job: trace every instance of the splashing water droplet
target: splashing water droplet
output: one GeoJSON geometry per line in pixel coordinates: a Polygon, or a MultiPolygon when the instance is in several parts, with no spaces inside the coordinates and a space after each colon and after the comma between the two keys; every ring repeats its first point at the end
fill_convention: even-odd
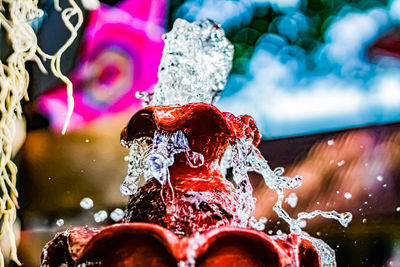
{"type": "Polygon", "coordinates": [[[192,168],[196,168],[204,164],[204,157],[199,153],[192,151],[189,146],[188,141],[185,135],[182,130],[178,130],[172,133],[164,131],[158,130],[154,134],[153,141],[153,145],[147,160],[149,167],[149,172],[150,176],[156,178],[161,184],[165,184],[169,179],[169,167],[173,165],[174,161],[174,155],[180,153],[185,153],[187,159],[189,164],[192,168]]]}
{"type": "Polygon", "coordinates": [[[292,192],[286,199],[286,200],[284,201],[288,203],[290,207],[295,208],[297,204],[298,200],[298,198],[296,194],[297,193],[292,192]]]}
{"type": "Polygon", "coordinates": [[[352,194],[348,192],[347,191],[344,195],[345,198],[347,199],[351,199],[352,198],[352,194]]]}
{"type": "Polygon", "coordinates": [[[267,221],[267,218],[263,217],[261,217],[258,221],[255,217],[251,216],[249,220],[249,226],[257,230],[262,231],[265,229],[265,225],[267,221]]]}
{"type": "Polygon", "coordinates": [[[376,177],[377,180],[381,182],[382,180],[383,182],[383,176],[379,175],[376,177]]]}
{"type": "Polygon", "coordinates": [[[330,147],[331,146],[334,144],[334,140],[332,139],[330,141],[329,139],[327,143],[330,147]]]}
{"type": "Polygon", "coordinates": [[[108,213],[105,210],[101,210],[99,211],[93,215],[94,220],[97,224],[98,223],[105,221],[108,217],[108,213]]]}
{"type": "Polygon", "coordinates": [[[191,267],[195,267],[196,265],[196,252],[200,246],[204,244],[206,242],[206,238],[198,232],[197,232],[189,239],[189,243],[187,247],[186,253],[187,257],[185,261],[181,261],[178,266],[191,267]]]}
{"type": "Polygon", "coordinates": [[[137,192],[139,179],[136,177],[127,176],[123,182],[120,187],[120,191],[123,195],[128,196],[133,195],[137,192]]]}
{"type": "Polygon", "coordinates": [[[83,198],[80,202],[81,209],[82,208],[87,210],[92,208],[94,204],[92,199],[88,197],[83,198]]]}
{"type": "Polygon", "coordinates": [[[396,207],[396,211],[399,212],[400,212],[400,207],[396,207]]]}
{"type": "Polygon", "coordinates": [[[278,229],[276,232],[276,235],[281,236],[285,234],[281,231],[283,230],[278,229]]]}
{"type": "Polygon", "coordinates": [[[118,208],[115,209],[115,210],[111,212],[110,217],[113,221],[118,222],[122,220],[124,216],[124,211],[122,209],[118,208]]]}
{"type": "Polygon", "coordinates": [[[59,219],[56,221],[56,225],[59,227],[63,226],[64,224],[64,220],[63,219],[59,219]]]}
{"type": "Polygon", "coordinates": [[[362,220],[363,221],[361,222],[365,224],[367,221],[367,219],[365,218],[362,220]]]}
{"type": "Polygon", "coordinates": [[[148,161],[151,173],[153,174],[153,177],[157,179],[161,184],[165,184],[166,179],[167,181],[166,169],[169,167],[165,167],[164,162],[167,162],[167,160],[163,158],[163,156],[159,154],[153,154],[149,156],[148,161]]]}
{"type": "Polygon", "coordinates": [[[255,205],[255,199],[253,196],[253,190],[247,173],[248,169],[247,164],[247,156],[249,151],[250,145],[247,139],[241,138],[237,140],[236,139],[236,143],[231,145],[232,151],[232,161],[230,165],[233,167],[233,179],[237,186],[237,196],[238,194],[237,210],[235,216],[235,221],[238,226],[245,227],[247,226],[251,213],[254,209],[255,205]]]}
{"type": "MultiPolygon", "coordinates": [[[[278,199],[273,208],[279,217],[289,224],[290,230],[293,233],[297,233],[312,243],[321,256],[321,260],[322,266],[336,266],[334,251],[326,244],[321,240],[310,237],[307,233],[303,232],[301,229],[304,224],[306,219],[311,219],[317,216],[321,216],[325,218],[329,218],[337,220],[342,225],[346,227],[352,219],[352,214],[347,212],[345,213],[341,213],[334,211],[324,211],[318,210],[308,213],[303,212],[298,214],[297,219],[292,219],[282,207],[284,196],[283,189],[295,189],[302,185],[302,176],[296,176],[292,178],[284,176],[282,176],[284,170],[280,168],[273,171],[271,170],[266,160],[262,156],[258,149],[254,146],[243,141],[240,145],[244,144],[251,147],[245,147],[244,151],[249,151],[248,154],[243,157],[249,166],[246,171],[254,171],[260,173],[263,177],[266,185],[277,193],[278,199]]],[[[234,162],[233,166],[235,176],[235,167],[241,166],[240,162],[238,163],[234,162]]],[[[246,176],[238,171],[236,172],[243,177],[245,177],[241,179],[245,180],[246,176]]],[[[235,147],[233,147],[234,154],[235,154],[235,147]]]]}
{"type": "Polygon", "coordinates": [[[307,226],[307,222],[305,220],[301,220],[298,222],[298,226],[301,228],[305,228],[307,226]]]}
{"type": "Polygon", "coordinates": [[[142,175],[146,180],[150,178],[148,174],[149,167],[146,161],[146,159],[150,153],[152,140],[150,137],[141,137],[134,140],[130,142],[123,142],[124,146],[130,149],[129,155],[125,157],[125,160],[128,161],[128,173],[125,179],[121,185],[120,190],[123,195],[133,195],[138,191],[140,178],[142,175]]]}
{"type": "Polygon", "coordinates": [[[142,106],[145,107],[149,106],[151,103],[153,97],[153,93],[143,92],[136,91],[135,93],[135,97],[142,100],[142,106]]]}
{"type": "Polygon", "coordinates": [[[154,93],[150,101],[152,106],[161,105],[182,104],[201,102],[210,104],[215,101],[218,95],[225,85],[227,77],[232,65],[233,52],[233,47],[224,35],[223,29],[212,22],[207,20],[191,23],[177,18],[171,31],[164,35],[165,44],[158,74],[158,82],[154,88],[154,93]]]}
{"type": "Polygon", "coordinates": [[[339,167],[344,165],[346,163],[344,162],[346,161],[342,160],[338,162],[337,165],[338,167],[339,165],[339,167]]]}
{"type": "Polygon", "coordinates": [[[224,176],[225,178],[227,174],[227,170],[232,167],[233,157],[232,147],[230,146],[228,146],[221,160],[220,165],[219,167],[221,171],[224,176]]]}
{"type": "Polygon", "coordinates": [[[273,172],[278,176],[284,175],[283,174],[285,170],[283,167],[278,167],[274,169],[273,172]]]}

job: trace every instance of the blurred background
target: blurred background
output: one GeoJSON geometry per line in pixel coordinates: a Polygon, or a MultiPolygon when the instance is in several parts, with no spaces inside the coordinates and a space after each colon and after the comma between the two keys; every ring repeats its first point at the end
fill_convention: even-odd
{"type": "MultiPolygon", "coordinates": [[[[201,0],[107,0],[101,1],[83,0],[79,3],[84,11],[85,21],[78,38],[62,58],[62,69],[74,83],[75,109],[67,135],[60,135],[67,108],[65,87],[54,76],[42,74],[34,63],[28,66],[31,76],[30,91],[31,101],[24,104],[25,120],[19,123],[20,134],[19,144],[24,144],[15,155],[19,168],[20,209],[18,215],[20,232],[19,255],[25,266],[39,266],[41,249],[56,233],[74,225],[106,225],[119,221],[127,199],[120,194],[119,187],[126,174],[128,164],[123,160],[128,151],[120,146],[120,131],[142,104],[134,96],[136,91],[151,91],[157,80],[157,70],[163,47],[162,34],[170,29],[176,17],[191,21],[209,18],[221,24],[235,48],[233,67],[227,85],[217,106],[222,110],[237,114],[248,114],[254,117],[263,135],[260,149],[272,167],[284,166],[287,175],[301,174],[305,181],[300,189],[286,192],[289,197],[285,207],[294,217],[298,212],[316,209],[353,212],[353,220],[348,228],[341,227],[337,222],[318,218],[307,222],[306,231],[324,240],[336,251],[338,266],[400,266],[400,1],[360,0],[201,0]]],[[[39,4],[45,16],[32,22],[43,50],[54,53],[69,36],[52,0],[40,0],[39,4]]],[[[272,209],[276,195],[267,189],[261,177],[252,173],[251,178],[257,199],[254,216],[268,218],[265,232],[287,231],[286,225],[276,217],[272,209]]],[[[5,32],[0,32],[1,45],[0,58],[5,58],[9,52],[5,32]]],[[[68,1],[60,1],[62,6],[68,6],[68,1]]]]}

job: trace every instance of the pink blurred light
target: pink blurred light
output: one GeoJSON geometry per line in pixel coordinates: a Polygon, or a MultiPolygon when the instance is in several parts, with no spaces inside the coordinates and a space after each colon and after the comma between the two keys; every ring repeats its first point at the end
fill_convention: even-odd
{"type": "MultiPolygon", "coordinates": [[[[151,1],[127,0],[114,7],[103,5],[97,10],[91,11],[88,16],[87,27],[83,39],[80,54],[78,59],[79,65],[69,76],[74,85],[74,92],[75,106],[70,125],[69,130],[78,129],[102,116],[108,116],[124,111],[135,111],[141,107],[141,101],[135,98],[135,91],[150,91],[157,81],[157,73],[163,47],[162,36],[164,32],[163,25],[166,8],[166,1],[151,1]]],[[[67,109],[67,100],[65,86],[54,88],[39,99],[38,110],[48,116],[50,120],[50,127],[58,132],[63,126],[67,109]]]]}

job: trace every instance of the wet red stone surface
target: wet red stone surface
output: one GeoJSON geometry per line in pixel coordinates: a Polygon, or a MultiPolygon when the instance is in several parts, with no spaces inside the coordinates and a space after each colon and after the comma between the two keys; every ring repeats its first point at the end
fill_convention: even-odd
{"type": "MultiPolygon", "coordinates": [[[[318,255],[309,241],[302,239],[296,235],[290,235],[284,239],[276,241],[266,234],[261,232],[248,229],[229,227],[221,227],[196,236],[180,238],[168,230],[155,224],[141,223],[123,223],[106,227],[98,232],[82,227],[80,232],[77,228],[59,238],[52,241],[53,244],[63,244],[64,252],[72,265],[83,263],[92,264],[88,266],[177,266],[179,262],[185,262],[192,257],[196,260],[196,266],[294,266],[298,260],[300,266],[319,266],[318,255]],[[79,240],[81,249],[74,251],[73,246],[78,246],[79,240]],[[77,233],[82,233],[82,239],[77,238],[77,233]],[[88,240],[88,232],[92,235],[88,240]]],[[[49,252],[47,257],[43,257],[44,263],[53,266],[60,263],[60,253],[49,252]]],[[[54,247],[51,243],[50,247],[54,247]]]]}
{"type": "Polygon", "coordinates": [[[121,134],[121,138],[127,142],[142,136],[153,136],[155,130],[162,130],[170,132],[182,130],[187,138],[192,150],[203,154],[205,163],[197,168],[192,168],[188,163],[184,154],[175,155],[174,165],[169,168],[171,184],[161,185],[154,179],[145,184],[136,195],[130,198],[127,211],[126,222],[152,222],[163,226],[181,236],[190,236],[196,232],[209,230],[218,226],[231,225],[235,211],[237,199],[236,190],[232,184],[224,178],[220,170],[216,168],[215,163],[220,161],[228,145],[239,138],[246,138],[250,140],[256,145],[260,142],[260,136],[257,128],[251,116],[243,116],[237,117],[229,113],[220,112],[216,107],[203,103],[194,103],[181,106],[165,106],[149,107],[135,114],[121,134]]]}
{"type": "Polygon", "coordinates": [[[177,266],[179,262],[186,262],[191,259],[199,266],[320,266],[318,254],[309,241],[302,239],[296,235],[290,235],[285,239],[275,241],[268,235],[259,231],[231,226],[236,207],[237,197],[235,187],[222,174],[216,165],[221,159],[228,145],[239,138],[244,138],[256,145],[260,143],[260,135],[252,118],[246,115],[237,117],[229,113],[220,112],[216,107],[202,103],[194,103],[181,106],[161,106],[145,108],[134,115],[121,133],[121,139],[127,142],[142,136],[153,136],[156,130],[173,131],[182,130],[187,138],[191,149],[204,155],[204,164],[196,168],[191,167],[183,153],[175,155],[174,165],[170,167],[170,183],[161,186],[156,179],[150,179],[135,195],[131,196],[125,214],[125,222],[98,229],[83,227],[75,227],[68,231],[57,235],[46,247],[42,257],[42,265],[47,266],[58,266],[63,263],[73,266],[83,262],[95,266],[177,266]]]}

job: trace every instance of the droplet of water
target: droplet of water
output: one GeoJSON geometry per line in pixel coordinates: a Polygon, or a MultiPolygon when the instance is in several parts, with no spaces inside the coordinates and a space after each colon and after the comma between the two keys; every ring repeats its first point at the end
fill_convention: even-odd
{"type": "Polygon", "coordinates": [[[104,221],[108,218],[108,214],[105,210],[101,210],[99,211],[93,215],[93,217],[96,223],[99,223],[104,221]]]}
{"type": "Polygon", "coordinates": [[[376,177],[377,180],[381,182],[382,180],[383,182],[383,176],[379,175],[376,177]]]}
{"type": "Polygon", "coordinates": [[[365,218],[362,220],[363,221],[361,222],[365,224],[367,221],[367,219],[365,218]]]}
{"type": "Polygon", "coordinates": [[[89,139],[86,139],[85,142],[88,143],[89,143],[89,139]]]}
{"type": "Polygon", "coordinates": [[[345,164],[345,160],[342,160],[338,162],[337,165],[339,166],[343,166],[345,164]]]}
{"type": "Polygon", "coordinates": [[[82,208],[87,210],[92,208],[94,204],[92,199],[88,197],[83,198],[80,202],[81,209],[82,208]]]}
{"type": "Polygon", "coordinates": [[[273,171],[276,175],[280,176],[283,175],[283,174],[285,171],[284,167],[278,167],[273,170],[273,171]]]}
{"type": "Polygon", "coordinates": [[[267,218],[263,217],[261,217],[258,221],[254,216],[250,217],[249,222],[250,227],[251,227],[257,230],[262,231],[265,229],[265,225],[267,221],[267,218]]]}
{"type": "Polygon", "coordinates": [[[329,139],[327,143],[330,147],[331,146],[334,144],[334,140],[332,139],[330,141],[329,139]]]}
{"type": "Polygon", "coordinates": [[[122,209],[118,208],[115,209],[115,210],[111,212],[110,217],[113,221],[118,222],[122,220],[124,216],[124,211],[122,209]]]}
{"type": "Polygon", "coordinates": [[[400,206],[398,207],[396,207],[396,211],[399,212],[400,212],[400,206]]]}
{"type": "Polygon", "coordinates": [[[385,184],[382,186],[386,188],[387,186],[387,184],[385,184]]]}
{"type": "Polygon", "coordinates": [[[123,182],[120,186],[120,191],[123,195],[128,196],[133,195],[137,192],[138,188],[138,183],[139,181],[137,177],[127,176],[123,182]]]}
{"type": "Polygon", "coordinates": [[[271,231],[270,229],[268,232],[269,235],[272,235],[273,233],[272,229],[271,231]]]}
{"type": "Polygon", "coordinates": [[[296,194],[297,193],[292,192],[286,199],[285,201],[289,204],[290,207],[295,208],[297,204],[298,200],[298,198],[296,194]]]}
{"type": "Polygon", "coordinates": [[[307,224],[308,223],[304,220],[300,220],[298,223],[298,226],[301,228],[305,228],[307,224]]]}
{"type": "Polygon", "coordinates": [[[347,191],[344,195],[345,198],[347,199],[351,199],[352,198],[352,194],[348,192],[347,191]]]}
{"type": "Polygon", "coordinates": [[[64,220],[63,219],[59,219],[56,221],[56,225],[59,227],[63,226],[64,224],[64,220]]]}

